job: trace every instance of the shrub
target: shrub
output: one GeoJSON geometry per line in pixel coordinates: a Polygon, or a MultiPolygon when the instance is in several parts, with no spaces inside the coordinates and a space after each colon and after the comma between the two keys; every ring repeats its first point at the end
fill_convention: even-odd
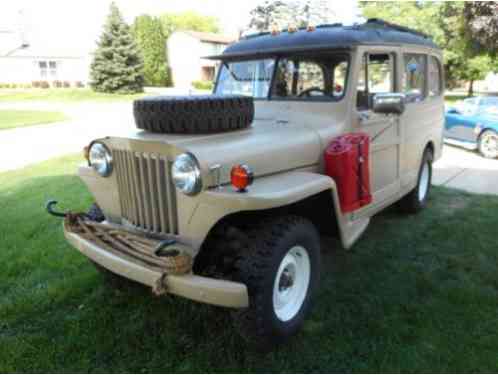
{"type": "Polygon", "coordinates": [[[202,90],[213,90],[214,86],[214,83],[211,81],[194,81],[193,80],[192,85],[195,89],[202,90]]]}
{"type": "Polygon", "coordinates": [[[52,82],[52,87],[57,88],[62,88],[63,84],[62,81],[56,80],[52,82]]]}
{"type": "Polygon", "coordinates": [[[70,88],[71,86],[69,81],[64,81],[63,83],[63,87],[66,88],[70,88]]]}
{"type": "Polygon", "coordinates": [[[79,88],[83,88],[86,86],[82,83],[84,82],[78,81],[77,80],[74,84],[75,87],[79,88]]]}
{"type": "Polygon", "coordinates": [[[45,89],[51,88],[50,87],[50,85],[48,81],[40,81],[40,88],[45,89]]]}

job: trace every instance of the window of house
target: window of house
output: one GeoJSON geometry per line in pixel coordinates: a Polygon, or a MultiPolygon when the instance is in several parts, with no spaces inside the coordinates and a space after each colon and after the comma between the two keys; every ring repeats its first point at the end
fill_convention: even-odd
{"type": "Polygon", "coordinates": [[[357,107],[364,110],[370,108],[375,94],[394,92],[395,86],[395,72],[394,63],[395,59],[393,54],[385,53],[379,54],[364,54],[357,87],[357,107]]]}
{"type": "Polygon", "coordinates": [[[40,73],[40,77],[42,78],[46,78],[48,74],[47,67],[47,62],[45,61],[42,61],[38,62],[40,73]]]}
{"type": "Polygon", "coordinates": [[[57,76],[57,63],[54,61],[49,61],[49,67],[50,77],[52,78],[56,78],[57,76]]]}
{"type": "Polygon", "coordinates": [[[429,56],[428,73],[428,89],[430,97],[437,96],[441,95],[442,91],[442,80],[441,67],[439,61],[433,56],[429,56]]]}
{"type": "Polygon", "coordinates": [[[421,102],[425,97],[425,74],[426,56],[419,54],[404,54],[404,66],[403,87],[407,102],[421,102]]]}
{"type": "Polygon", "coordinates": [[[272,99],[281,100],[304,100],[317,101],[338,100],[344,95],[346,88],[346,80],[348,69],[348,57],[344,55],[332,54],[311,58],[289,57],[279,59],[276,71],[271,95],[272,99]]]}
{"type": "Polygon", "coordinates": [[[57,78],[58,70],[58,65],[57,61],[38,61],[38,65],[40,76],[43,79],[55,79],[57,78]]]}

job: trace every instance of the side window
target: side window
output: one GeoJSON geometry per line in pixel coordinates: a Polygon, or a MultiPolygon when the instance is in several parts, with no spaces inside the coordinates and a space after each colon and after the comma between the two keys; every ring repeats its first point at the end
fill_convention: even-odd
{"type": "Polygon", "coordinates": [[[421,54],[404,54],[404,61],[403,87],[407,102],[421,102],[425,97],[425,72],[426,56],[421,54]]]}
{"type": "Polygon", "coordinates": [[[428,75],[428,89],[429,97],[433,97],[440,96],[442,92],[442,80],[441,67],[439,61],[433,56],[429,56],[428,75]]]}
{"type": "Polygon", "coordinates": [[[394,92],[395,83],[394,65],[394,54],[381,53],[383,54],[366,54],[363,59],[357,86],[357,108],[364,110],[371,108],[374,94],[394,92]]]}

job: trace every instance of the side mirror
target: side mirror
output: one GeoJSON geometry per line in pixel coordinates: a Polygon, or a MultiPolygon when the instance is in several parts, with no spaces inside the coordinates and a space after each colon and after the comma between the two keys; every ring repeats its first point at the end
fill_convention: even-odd
{"type": "Polygon", "coordinates": [[[377,113],[386,114],[396,114],[400,115],[404,112],[405,108],[405,95],[398,93],[386,93],[382,94],[376,94],[373,98],[373,112],[377,113]]]}

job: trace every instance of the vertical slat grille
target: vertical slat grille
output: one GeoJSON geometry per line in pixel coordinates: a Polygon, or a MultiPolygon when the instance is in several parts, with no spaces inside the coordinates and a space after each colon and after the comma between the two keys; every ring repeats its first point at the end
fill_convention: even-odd
{"type": "Polygon", "coordinates": [[[178,234],[178,226],[176,208],[176,193],[170,175],[170,162],[164,157],[157,154],[120,150],[113,150],[113,154],[115,163],[120,202],[123,218],[139,228],[150,232],[162,234],[178,234]]]}

